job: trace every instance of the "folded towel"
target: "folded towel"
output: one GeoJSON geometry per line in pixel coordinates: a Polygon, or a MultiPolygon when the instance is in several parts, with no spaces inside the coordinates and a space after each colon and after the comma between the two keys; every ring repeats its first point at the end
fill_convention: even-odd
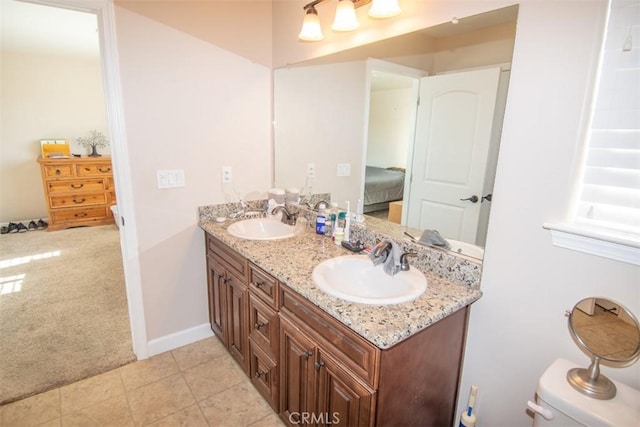
{"type": "Polygon", "coordinates": [[[384,272],[392,276],[401,271],[401,257],[403,252],[401,247],[391,240],[389,239],[385,239],[381,241],[390,244],[391,248],[390,250],[386,249],[383,253],[376,256],[375,250],[370,251],[369,257],[374,265],[375,266],[382,264],[384,272]]]}
{"type": "Polygon", "coordinates": [[[392,241],[392,248],[391,252],[387,258],[383,265],[383,270],[388,274],[392,276],[396,274],[401,271],[401,257],[403,253],[402,248],[398,245],[392,241]]]}
{"type": "Polygon", "coordinates": [[[419,240],[419,243],[429,246],[437,246],[442,247],[446,249],[450,249],[450,244],[442,237],[438,231],[434,230],[425,230],[419,240]]]}

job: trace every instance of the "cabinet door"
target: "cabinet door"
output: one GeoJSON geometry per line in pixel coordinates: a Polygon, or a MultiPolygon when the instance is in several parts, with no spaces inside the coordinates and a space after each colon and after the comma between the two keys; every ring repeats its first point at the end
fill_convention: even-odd
{"type": "Polygon", "coordinates": [[[226,313],[227,309],[226,305],[225,278],[225,273],[221,266],[218,264],[209,256],[207,259],[207,267],[208,294],[209,316],[212,330],[219,339],[226,345],[228,341],[225,333],[226,329],[226,313]]]}
{"type": "Polygon", "coordinates": [[[228,348],[231,354],[243,368],[247,374],[249,369],[248,332],[248,293],[246,284],[227,271],[226,276],[227,309],[228,314],[226,320],[228,324],[227,330],[228,348]]]}
{"type": "Polygon", "coordinates": [[[373,414],[375,392],[358,379],[356,375],[345,368],[321,349],[318,349],[318,354],[315,366],[318,372],[317,377],[317,387],[316,421],[320,426],[329,425],[356,426],[372,426],[374,418],[373,414]]]}
{"type": "Polygon", "coordinates": [[[315,372],[314,365],[316,345],[289,321],[285,317],[280,318],[280,411],[282,419],[288,426],[297,426],[313,412],[313,403],[315,399],[315,372]]]}

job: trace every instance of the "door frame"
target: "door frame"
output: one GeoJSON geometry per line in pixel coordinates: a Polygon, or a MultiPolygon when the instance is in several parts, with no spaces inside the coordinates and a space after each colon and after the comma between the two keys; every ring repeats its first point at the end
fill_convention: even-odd
{"type": "Polygon", "coordinates": [[[137,231],[133,200],[134,200],[126,135],[115,27],[115,16],[113,0],[19,0],[24,2],[94,14],[97,18],[100,46],[100,55],[105,102],[109,133],[112,144],[112,164],[114,171],[114,179],[118,201],[119,227],[121,251],[122,255],[133,351],[139,361],[149,357],[138,251],[137,231]]]}
{"type": "Polygon", "coordinates": [[[411,167],[413,155],[413,149],[415,138],[415,125],[417,114],[417,106],[419,95],[419,79],[428,76],[427,72],[422,70],[374,58],[367,58],[366,65],[364,111],[364,125],[362,147],[362,168],[360,178],[360,190],[359,188],[360,202],[357,207],[358,212],[362,212],[364,199],[369,134],[370,107],[371,97],[371,75],[373,71],[377,71],[394,74],[413,79],[412,96],[412,103],[414,104],[412,133],[407,148],[407,168],[405,172],[405,181],[403,198],[407,198],[409,183],[411,175],[411,167]]]}

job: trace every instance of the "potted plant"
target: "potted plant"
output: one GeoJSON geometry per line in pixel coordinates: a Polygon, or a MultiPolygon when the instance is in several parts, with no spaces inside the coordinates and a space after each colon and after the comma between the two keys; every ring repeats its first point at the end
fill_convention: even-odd
{"type": "Polygon", "coordinates": [[[97,147],[103,147],[108,146],[109,142],[104,134],[95,130],[91,130],[88,137],[80,137],[75,140],[84,147],[90,147],[92,151],[89,155],[89,157],[98,157],[102,155],[97,152],[97,147]]]}

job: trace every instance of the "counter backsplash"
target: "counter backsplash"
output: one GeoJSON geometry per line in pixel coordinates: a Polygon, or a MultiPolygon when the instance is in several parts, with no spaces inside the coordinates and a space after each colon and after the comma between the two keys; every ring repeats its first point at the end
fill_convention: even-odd
{"type": "MultiPolygon", "coordinates": [[[[351,222],[351,240],[360,240],[367,246],[374,246],[377,241],[388,238],[401,246],[404,252],[410,251],[418,253],[417,257],[411,258],[410,264],[423,271],[429,271],[441,277],[461,285],[468,286],[474,289],[480,289],[480,281],[482,266],[480,261],[471,260],[457,254],[437,248],[432,248],[414,243],[402,233],[406,230],[415,235],[419,235],[420,231],[365,215],[365,221],[361,223],[351,222]]],[[[214,221],[219,217],[227,217],[240,211],[249,212],[256,211],[263,212],[267,205],[267,200],[256,200],[246,202],[244,207],[239,203],[229,203],[198,207],[199,221],[214,221]]],[[[315,226],[315,218],[316,212],[306,206],[286,205],[289,210],[301,214],[308,222],[310,226],[315,226]]],[[[309,203],[313,205],[320,200],[330,200],[330,194],[318,194],[311,196],[309,203]]]]}

